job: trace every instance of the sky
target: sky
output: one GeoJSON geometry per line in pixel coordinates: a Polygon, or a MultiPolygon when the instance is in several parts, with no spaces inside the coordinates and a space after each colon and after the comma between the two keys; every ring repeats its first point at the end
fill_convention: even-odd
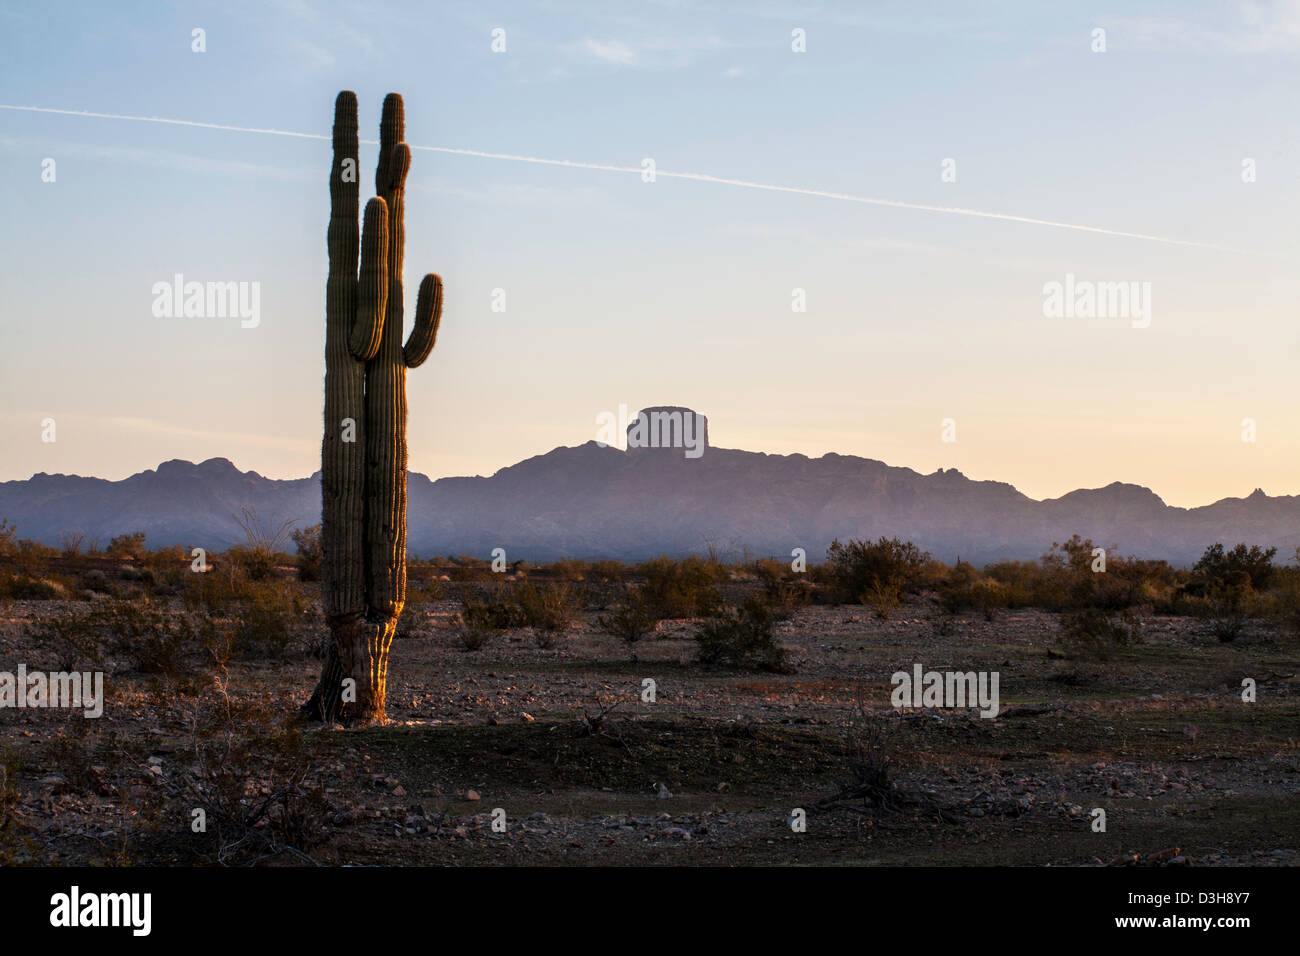
{"type": "MultiPolygon", "coordinates": [[[[1185,508],[1252,493],[1300,494],[1300,245],[1300,3],[1039,3],[535,2],[333,3],[284,0],[253,3],[0,3],[0,107],[0,136],[0,481],[46,472],[122,478],[171,459],[223,458],[272,478],[306,477],[319,468],[330,125],[336,92],[356,90],[363,138],[375,138],[384,94],[403,93],[413,154],[406,208],[407,329],[420,276],[437,271],[446,283],[441,333],[432,357],[408,376],[410,469],[434,476],[483,474],[595,435],[601,413],[674,403],[706,413],[714,445],[778,454],[854,454],[927,473],[941,467],[1012,484],[1035,499],[1120,481],[1144,485],[1185,508]],[[258,283],[257,326],[226,316],[158,317],[154,285],[187,281],[258,283]],[[1052,282],[1077,294],[1122,282],[1133,298],[1114,315],[1050,309],[1052,282]]],[[[372,194],[375,146],[362,145],[363,197],[372,194]]]]}

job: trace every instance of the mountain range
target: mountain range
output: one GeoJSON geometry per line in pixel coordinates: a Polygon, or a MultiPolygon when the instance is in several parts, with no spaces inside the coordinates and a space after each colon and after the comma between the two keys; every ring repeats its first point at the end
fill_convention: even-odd
{"type": "MultiPolygon", "coordinates": [[[[946,562],[960,558],[980,564],[1007,558],[1034,559],[1075,533],[1122,552],[1188,566],[1213,542],[1276,545],[1279,559],[1290,560],[1300,542],[1300,496],[1270,497],[1262,492],[1188,509],[1168,506],[1148,488],[1119,482],[1042,501],[1031,499],[1007,483],[972,480],[952,469],[927,474],[851,455],[774,455],[711,447],[695,459],[676,448],[639,447],[623,450],[592,441],[576,447],[560,447],[483,477],[430,478],[414,472],[408,475],[408,548],[419,557],[463,553],[487,557],[500,546],[511,560],[551,560],[563,557],[639,560],[662,554],[702,553],[712,546],[724,555],[789,556],[795,547],[804,548],[810,561],[820,560],[832,539],[889,537],[907,538],[946,562]]],[[[17,526],[18,535],[58,546],[63,533],[78,531],[103,546],[116,534],[144,530],[150,547],[175,544],[219,550],[245,539],[235,516],[248,507],[265,520],[315,524],[320,516],[319,476],[280,481],[239,470],[229,459],[213,458],[197,464],[176,459],[118,481],[56,474],[0,483],[0,516],[17,526]]]]}

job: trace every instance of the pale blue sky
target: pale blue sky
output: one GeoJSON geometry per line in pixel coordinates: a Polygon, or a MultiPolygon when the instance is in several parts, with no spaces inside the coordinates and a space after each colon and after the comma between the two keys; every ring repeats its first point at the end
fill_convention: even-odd
{"type": "MultiPolygon", "coordinates": [[[[405,95],[410,143],[634,168],[651,156],[661,169],[935,206],[959,207],[1201,243],[1185,245],[711,183],[416,150],[407,197],[407,288],[437,270],[447,283],[442,333],[434,356],[409,378],[411,467],[434,476],[482,473],[596,434],[596,414],[620,405],[687,404],[708,414],[714,443],[773,453],[854,453],[927,472],[949,466],[1044,497],[1120,479],[1148,485],[1172,504],[1197,505],[1228,495],[1300,493],[1300,336],[1296,225],[1300,220],[1300,3],[451,3],[0,3],[0,103],[328,135],[337,90],[358,91],[363,136],[373,136],[385,92],[405,95]],[[1153,321],[1143,330],[1122,319],[1044,319],[1042,286],[1069,273],[1088,280],[1150,282],[1153,321]],[[808,312],[791,312],[793,288],[806,289],[808,312]],[[792,29],[807,31],[807,53],[791,52],[792,29]],[[207,52],[191,53],[192,28],[205,29],[207,52]],[[492,289],[506,289],[507,312],[491,312],[492,289]],[[1257,421],[1258,441],[1241,442],[1242,419],[1257,421]],[[957,442],[940,441],[943,418],[956,420],[957,442]],[[956,159],[957,182],[940,181],[944,158],[956,159]],[[1242,183],[1241,163],[1254,158],[1258,181],[1242,183]],[[506,53],[489,48],[496,27],[506,29],[506,53]],[[1091,52],[1096,27],[1106,29],[1107,52],[1091,52]]],[[[47,471],[122,477],[171,458],[223,457],[272,477],[301,477],[318,468],[329,143],[317,139],[0,109],[0,481],[47,471]],[[243,330],[236,319],[155,319],[151,286],[180,272],[188,279],[261,282],[261,326],[243,330]],[[41,442],[43,418],[57,420],[57,442],[41,442]],[[44,158],[57,160],[57,181],[41,182],[44,158]]]]}

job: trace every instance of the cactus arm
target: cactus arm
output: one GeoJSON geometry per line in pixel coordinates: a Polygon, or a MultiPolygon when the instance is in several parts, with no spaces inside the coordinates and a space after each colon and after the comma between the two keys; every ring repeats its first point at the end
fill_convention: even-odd
{"type": "Polygon", "coordinates": [[[323,549],[322,594],[326,618],[338,619],[365,611],[363,564],[350,557],[364,545],[364,365],[349,356],[348,339],[357,312],[357,268],[360,233],[358,222],[359,186],[355,172],[358,152],[357,99],[352,91],[342,91],[336,99],[333,133],[333,157],[329,180],[331,208],[327,237],[329,264],[326,303],[326,332],[322,467],[322,545],[323,549]],[[353,423],[355,443],[343,440],[348,421],[353,423]],[[345,176],[348,161],[353,175],[345,176]]]}
{"type": "Polygon", "coordinates": [[[388,294],[387,258],[388,250],[388,222],[387,205],[381,197],[374,197],[367,203],[362,243],[356,319],[352,325],[348,351],[357,359],[367,362],[376,355],[380,346],[388,294]]]}
{"type": "Polygon", "coordinates": [[[355,171],[359,147],[357,123],[357,103],[355,93],[343,90],[336,99],[333,139],[334,156],[329,181],[331,212],[327,233],[329,268],[327,283],[327,323],[350,322],[356,287],[356,269],[359,240],[358,223],[359,185],[354,174],[350,182],[345,179],[343,173],[345,162],[350,159],[355,171]]]}
{"type": "Polygon", "coordinates": [[[428,357],[435,345],[441,315],[443,287],[440,276],[430,273],[424,277],[418,292],[414,327],[403,349],[403,358],[407,369],[418,368],[428,357]]]}
{"type": "Polygon", "coordinates": [[[401,182],[394,182],[391,176],[392,168],[388,162],[396,146],[404,141],[404,106],[401,96],[395,93],[389,93],[385,98],[382,109],[380,131],[379,161],[376,171],[376,193],[382,195],[400,187],[401,182]]]}

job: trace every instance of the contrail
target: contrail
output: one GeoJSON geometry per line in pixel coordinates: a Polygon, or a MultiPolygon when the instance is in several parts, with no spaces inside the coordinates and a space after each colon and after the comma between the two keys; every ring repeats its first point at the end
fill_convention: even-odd
{"type": "MultiPolygon", "coordinates": [[[[1259,253],[1202,242],[981,210],[909,202],[807,188],[763,183],[698,173],[656,170],[655,177],[688,180],[887,207],[1020,223],[1125,238],[1253,256],[1259,253]]],[[[328,141],[330,136],[267,128],[255,128],[180,119],[1,104],[0,109],[106,119],[111,119],[328,141]]],[[[642,168],[447,147],[412,145],[410,149],[507,161],[640,175],[642,168]]],[[[369,145],[377,144],[377,140],[360,140],[369,145]]]]}

